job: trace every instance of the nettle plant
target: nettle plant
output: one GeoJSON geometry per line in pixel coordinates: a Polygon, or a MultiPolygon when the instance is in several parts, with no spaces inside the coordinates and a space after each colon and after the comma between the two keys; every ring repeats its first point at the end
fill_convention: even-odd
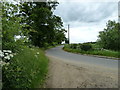
{"type": "Polygon", "coordinates": [[[10,59],[14,56],[11,50],[0,50],[0,57],[2,60],[0,62],[1,65],[3,66],[7,64],[9,64],[10,59]]]}

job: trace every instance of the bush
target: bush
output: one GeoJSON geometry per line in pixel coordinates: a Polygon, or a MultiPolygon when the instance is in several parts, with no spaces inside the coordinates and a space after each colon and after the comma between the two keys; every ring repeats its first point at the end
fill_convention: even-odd
{"type": "Polygon", "coordinates": [[[2,79],[3,85],[3,89],[6,88],[31,88],[42,87],[42,85],[44,81],[47,71],[48,64],[48,60],[46,56],[45,56],[43,51],[38,48],[35,47],[33,48],[24,47],[20,49],[22,50],[20,51],[15,56],[10,59],[9,63],[4,65],[2,68],[2,75],[3,75],[2,79]]]}
{"type": "Polygon", "coordinates": [[[77,44],[72,44],[71,43],[70,48],[75,49],[77,49],[77,44]]]}
{"type": "Polygon", "coordinates": [[[99,32],[99,36],[97,37],[99,37],[98,42],[99,44],[102,48],[111,50],[120,51],[120,36],[119,29],[120,31],[119,27],[120,29],[120,23],[116,23],[115,21],[111,21],[109,20],[106,26],[108,27],[104,29],[104,31],[99,32]]]}
{"type": "Polygon", "coordinates": [[[24,44],[21,40],[16,40],[18,41],[8,42],[3,42],[2,45],[2,49],[6,50],[10,50],[14,53],[20,51],[21,46],[25,45],[24,44]]]}
{"type": "Polygon", "coordinates": [[[92,45],[87,43],[84,43],[80,45],[80,49],[84,51],[87,51],[92,50],[92,45]]]}

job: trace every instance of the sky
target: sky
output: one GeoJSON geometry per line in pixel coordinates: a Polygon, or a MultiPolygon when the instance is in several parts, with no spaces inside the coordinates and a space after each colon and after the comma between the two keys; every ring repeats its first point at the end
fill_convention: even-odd
{"type": "MultiPolygon", "coordinates": [[[[89,42],[93,42],[97,40],[98,38],[99,32],[104,30],[105,27],[106,29],[106,24],[108,21],[109,20],[113,20],[118,21],[118,1],[120,0],[114,0],[114,3],[113,0],[81,0],[58,0],[59,4],[54,12],[54,14],[61,17],[64,24],[63,24],[65,29],[67,30],[67,27],[69,23],[70,25],[70,43],[78,43],[89,42]]],[[[66,37],[68,37],[68,35],[66,32],[66,37]]]]}

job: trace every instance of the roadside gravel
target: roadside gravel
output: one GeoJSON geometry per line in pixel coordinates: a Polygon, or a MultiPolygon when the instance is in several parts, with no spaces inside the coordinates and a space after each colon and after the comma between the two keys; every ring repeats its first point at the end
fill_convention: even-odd
{"type": "Polygon", "coordinates": [[[118,71],[113,69],[114,70],[112,70],[108,68],[104,68],[96,66],[92,66],[82,63],[78,63],[70,61],[69,61],[55,57],[47,55],[50,61],[49,64],[49,70],[48,75],[46,79],[46,82],[44,86],[46,88],[118,88],[118,71]]]}

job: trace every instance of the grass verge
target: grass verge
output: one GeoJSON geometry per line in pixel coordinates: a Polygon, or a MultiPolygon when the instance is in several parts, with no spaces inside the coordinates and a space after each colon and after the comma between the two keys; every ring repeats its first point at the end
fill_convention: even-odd
{"type": "Polygon", "coordinates": [[[22,47],[20,51],[12,58],[9,65],[7,65],[3,66],[3,88],[37,88],[42,87],[43,83],[44,83],[45,79],[48,69],[48,60],[44,53],[44,51],[39,48],[34,47],[30,48],[29,48],[25,46],[23,47],[22,47]]]}
{"type": "Polygon", "coordinates": [[[111,57],[120,58],[120,52],[116,51],[106,50],[96,50],[86,51],[82,51],[78,49],[72,49],[68,46],[70,45],[65,45],[63,48],[63,50],[74,53],[78,53],[83,54],[93,55],[106,56],[111,57]]]}

